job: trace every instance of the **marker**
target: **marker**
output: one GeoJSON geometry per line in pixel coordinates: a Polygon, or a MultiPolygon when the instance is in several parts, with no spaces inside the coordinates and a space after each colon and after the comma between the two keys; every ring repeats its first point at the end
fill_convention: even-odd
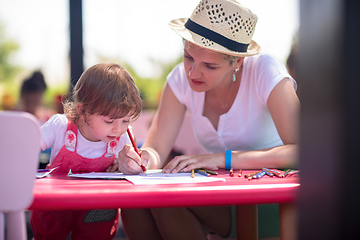
{"type": "Polygon", "coordinates": [[[195,170],[193,168],[191,171],[191,177],[194,178],[195,176],[195,170]]]}
{"type": "Polygon", "coordinates": [[[51,170],[49,169],[38,169],[37,172],[39,173],[44,172],[48,172],[51,170]]]}
{"type": "MultiPolygon", "coordinates": [[[[127,129],[127,132],[129,136],[133,146],[137,154],[141,157],[137,147],[133,138],[129,129],[127,129]]],[[[143,167],[142,163],[140,166],[145,175],[147,175],[146,173],[146,169],[144,165],[143,167]]]]}
{"type": "Polygon", "coordinates": [[[240,169],[238,176],[239,177],[241,177],[242,173],[242,169],[240,169]]]}

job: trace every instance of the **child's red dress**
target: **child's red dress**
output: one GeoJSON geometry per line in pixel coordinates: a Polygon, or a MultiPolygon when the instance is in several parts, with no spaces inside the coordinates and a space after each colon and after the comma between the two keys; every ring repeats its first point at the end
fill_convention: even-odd
{"type": "MultiPolygon", "coordinates": [[[[98,210],[75,210],[53,211],[45,211],[33,210],[31,213],[31,226],[35,240],[65,240],[71,231],[72,239],[84,239],[109,240],[114,238],[118,230],[118,225],[119,213],[118,209],[100,209],[98,210]]],[[[120,138],[118,138],[112,141],[107,145],[107,149],[101,157],[97,158],[87,158],[83,157],[76,152],[76,147],[78,127],[69,120],[67,128],[65,140],[65,144],[54,159],[50,167],[53,168],[58,167],[52,172],[57,173],[68,173],[71,168],[72,173],[87,172],[98,172],[105,171],[107,167],[114,164],[115,156],[107,157],[105,153],[113,153],[120,138]],[[70,151],[66,147],[74,148],[74,151],[70,151]]]]}

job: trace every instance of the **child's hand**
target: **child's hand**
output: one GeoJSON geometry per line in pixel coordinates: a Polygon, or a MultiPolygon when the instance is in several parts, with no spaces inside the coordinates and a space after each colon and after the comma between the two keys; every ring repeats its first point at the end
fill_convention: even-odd
{"type": "Polygon", "coordinates": [[[106,172],[114,172],[118,169],[118,165],[117,158],[112,166],[111,164],[106,170],[106,172]]]}
{"type": "MultiPolygon", "coordinates": [[[[147,164],[147,160],[142,161],[142,156],[140,159],[140,157],[136,152],[133,147],[129,145],[125,145],[123,149],[119,152],[118,163],[118,170],[125,174],[137,174],[142,172],[142,170],[140,166],[141,164],[145,166],[145,168],[147,164]]],[[[143,152],[147,152],[145,151],[140,151],[143,152]]]]}

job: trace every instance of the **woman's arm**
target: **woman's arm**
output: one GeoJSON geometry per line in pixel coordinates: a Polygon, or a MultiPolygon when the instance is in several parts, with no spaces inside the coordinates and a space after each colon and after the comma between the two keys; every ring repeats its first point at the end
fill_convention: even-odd
{"type": "Polygon", "coordinates": [[[167,83],[166,83],[164,87],[160,103],[157,111],[153,120],[147,137],[141,149],[142,150],[147,150],[149,159],[147,166],[147,168],[162,168],[166,164],[165,162],[172,148],[177,137],[183,121],[185,114],[186,109],[184,105],[180,103],[176,97],[167,83]]]}
{"type": "MultiPolygon", "coordinates": [[[[288,168],[297,166],[298,150],[299,113],[300,107],[300,102],[289,79],[285,78],[276,85],[270,94],[267,103],[268,108],[272,117],[280,137],[285,145],[270,148],[252,151],[232,151],[232,157],[231,164],[234,169],[260,169],[264,167],[273,168],[288,168]]],[[[187,171],[198,168],[205,168],[215,170],[225,167],[225,153],[215,153],[217,154],[193,155],[184,155],[176,157],[164,168],[164,172],[171,172],[175,173],[182,170],[187,171]]]]}
{"type": "Polygon", "coordinates": [[[237,169],[258,169],[263,167],[276,168],[297,167],[299,132],[299,120],[300,102],[289,79],[285,78],[276,85],[270,94],[267,103],[267,105],[276,127],[280,137],[285,145],[272,148],[253,151],[234,151],[232,154],[232,166],[237,169]]]}

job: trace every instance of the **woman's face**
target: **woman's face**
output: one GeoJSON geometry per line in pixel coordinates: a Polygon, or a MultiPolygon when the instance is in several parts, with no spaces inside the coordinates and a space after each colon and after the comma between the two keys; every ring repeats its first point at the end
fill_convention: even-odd
{"type": "Polygon", "coordinates": [[[236,66],[231,65],[229,60],[225,58],[225,55],[219,53],[213,52],[203,48],[197,46],[184,40],[184,55],[183,60],[187,77],[191,88],[196,92],[202,92],[210,90],[214,88],[223,82],[232,81],[232,76],[234,72],[236,66]]]}

